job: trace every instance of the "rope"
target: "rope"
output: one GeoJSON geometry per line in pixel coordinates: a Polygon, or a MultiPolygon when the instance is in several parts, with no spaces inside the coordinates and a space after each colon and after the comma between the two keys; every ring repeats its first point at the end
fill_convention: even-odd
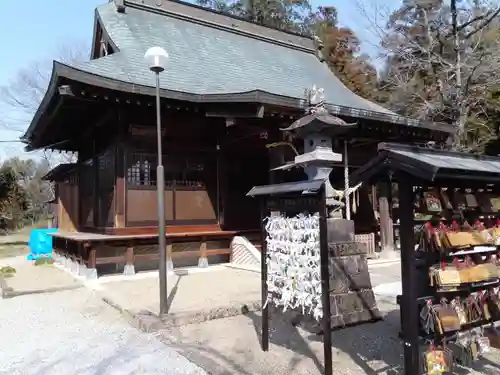
{"type": "Polygon", "coordinates": [[[344,178],[345,188],[344,193],[345,203],[346,219],[349,220],[351,219],[351,209],[349,199],[349,173],[348,162],[347,141],[344,141],[344,178]]]}

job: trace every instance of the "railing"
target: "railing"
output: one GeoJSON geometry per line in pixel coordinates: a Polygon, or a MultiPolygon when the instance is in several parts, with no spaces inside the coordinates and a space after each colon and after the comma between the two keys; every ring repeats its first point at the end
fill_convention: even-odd
{"type": "Polygon", "coordinates": [[[369,233],[367,234],[359,234],[355,235],[355,242],[358,243],[363,244],[366,246],[367,252],[366,254],[367,258],[376,258],[377,256],[375,249],[375,234],[373,233],[369,233]]]}

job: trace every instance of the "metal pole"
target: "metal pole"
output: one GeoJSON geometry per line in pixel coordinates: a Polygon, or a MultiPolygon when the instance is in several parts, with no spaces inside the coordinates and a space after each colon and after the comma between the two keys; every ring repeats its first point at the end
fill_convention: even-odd
{"type": "Polygon", "coordinates": [[[160,96],[160,81],[159,72],[155,72],[156,76],[156,100],[157,134],[157,149],[158,153],[157,170],[158,219],[159,241],[159,280],[160,302],[160,316],[167,314],[167,303],[168,299],[167,292],[167,270],[166,247],[165,207],[164,204],[164,170],[162,160],[162,142],[160,96]]]}

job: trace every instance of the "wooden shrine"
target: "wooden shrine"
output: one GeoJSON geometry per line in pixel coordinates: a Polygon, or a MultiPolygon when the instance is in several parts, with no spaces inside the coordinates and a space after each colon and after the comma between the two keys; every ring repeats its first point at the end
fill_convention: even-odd
{"type": "MultiPolygon", "coordinates": [[[[90,61],[68,65],[55,61],[49,87],[23,139],[28,150],[48,149],[75,152],[79,155],[67,181],[55,174],[47,177],[59,182],[59,232],[54,239],[54,248],[91,269],[104,264],[127,264],[158,259],[157,242],[156,177],[155,80],[142,58],[146,49],[157,44],[169,53],[169,66],[160,76],[160,86],[165,178],[165,202],[167,226],[167,257],[176,266],[197,264],[199,259],[208,258],[211,263],[228,261],[231,253],[230,242],[235,235],[246,235],[250,240],[259,229],[259,209],[246,194],[253,186],[304,179],[303,172],[271,170],[294,158],[288,147],[269,147],[286,142],[303,152],[303,142],[287,138],[281,131],[303,115],[304,90],[320,82],[324,90],[325,108],[332,114],[353,125],[332,143],[333,152],[342,153],[347,150],[350,167],[360,166],[372,158],[380,141],[412,142],[422,144],[427,142],[444,143],[453,129],[450,125],[427,123],[402,117],[354,94],[339,81],[323,61],[321,46],[311,38],[267,27],[179,1],[129,0],[114,0],[97,8],[90,61]]],[[[367,222],[362,211],[370,208],[367,185],[363,190],[359,213],[352,216],[360,233],[375,232],[376,219],[367,222]]],[[[331,182],[344,181],[343,162],[338,162],[332,169],[331,182]]],[[[381,204],[380,210],[387,233],[392,232],[387,207],[381,204]]]]}
{"type": "Polygon", "coordinates": [[[363,181],[373,183],[382,180],[397,183],[401,226],[401,268],[403,293],[398,299],[401,315],[401,334],[404,356],[404,375],[452,373],[454,364],[470,367],[493,348],[500,349],[500,333],[494,323],[500,321],[500,231],[499,227],[500,193],[500,158],[393,144],[380,144],[378,156],[351,175],[351,183],[363,181]],[[415,227],[414,210],[427,213],[429,217],[425,222],[415,227]]]}

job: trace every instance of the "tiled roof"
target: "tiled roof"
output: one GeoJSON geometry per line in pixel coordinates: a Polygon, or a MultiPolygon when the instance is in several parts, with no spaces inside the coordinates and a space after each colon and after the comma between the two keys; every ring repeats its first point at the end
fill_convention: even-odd
{"type": "Polygon", "coordinates": [[[42,178],[42,180],[51,181],[56,181],[64,177],[70,172],[79,166],[75,163],[63,163],[58,165],[52,169],[45,175],[42,178]]]}
{"type": "Polygon", "coordinates": [[[217,17],[212,21],[203,20],[193,17],[193,9],[206,15],[213,15],[202,10],[174,2],[165,2],[168,6],[154,12],[151,7],[127,3],[125,13],[117,12],[115,5],[111,3],[98,7],[96,11],[102,25],[119,52],[76,66],[79,69],[97,75],[139,85],[154,87],[154,78],[142,58],[150,46],[161,46],[169,53],[169,66],[161,75],[161,85],[163,89],[199,95],[246,93],[256,91],[297,99],[297,105],[304,96],[304,90],[315,85],[324,88],[326,102],[333,105],[367,111],[374,111],[390,115],[394,113],[358,96],[345,87],[326,65],[319,60],[312,40],[270,29],[273,33],[259,33],[265,27],[258,26],[261,30],[249,31],[223,25],[217,17]]]}
{"type": "Polygon", "coordinates": [[[409,145],[389,143],[380,143],[378,149],[380,154],[368,163],[356,170],[350,177],[351,184],[367,181],[373,182],[389,171],[395,172],[400,171],[425,181],[445,181],[449,183],[459,179],[468,184],[469,189],[475,181],[485,184],[497,184],[500,180],[500,157],[486,156],[460,152],[453,152],[409,145]]]}
{"type": "Polygon", "coordinates": [[[234,103],[241,102],[269,104],[284,107],[303,108],[304,91],[315,85],[324,89],[326,105],[332,115],[424,128],[444,134],[454,133],[452,125],[423,122],[398,115],[353,93],[334,75],[326,64],[319,59],[315,41],[310,38],[270,28],[175,0],[115,0],[96,8],[96,24],[100,26],[113,48],[113,54],[71,66],[55,62],[48,90],[26,133],[22,138],[29,143],[41,118],[58,93],[61,77],[87,84],[142,95],[155,95],[155,78],[142,58],[149,47],[161,46],[169,53],[169,66],[160,76],[161,84],[160,95],[165,98],[195,102],[215,103],[219,102],[234,103]]]}

